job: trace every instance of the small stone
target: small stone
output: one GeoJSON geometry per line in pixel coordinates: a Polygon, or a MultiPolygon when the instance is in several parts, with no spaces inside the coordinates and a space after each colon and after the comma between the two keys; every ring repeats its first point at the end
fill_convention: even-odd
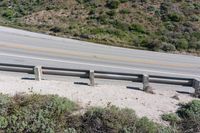
{"type": "Polygon", "coordinates": [[[175,95],[170,98],[172,98],[178,100],[180,100],[179,96],[176,94],[175,95]]]}
{"type": "Polygon", "coordinates": [[[87,106],[90,106],[91,105],[91,101],[88,101],[87,106]]]}
{"type": "Polygon", "coordinates": [[[146,93],[155,94],[155,92],[154,92],[152,87],[150,86],[146,86],[144,89],[144,90],[146,93]]]}

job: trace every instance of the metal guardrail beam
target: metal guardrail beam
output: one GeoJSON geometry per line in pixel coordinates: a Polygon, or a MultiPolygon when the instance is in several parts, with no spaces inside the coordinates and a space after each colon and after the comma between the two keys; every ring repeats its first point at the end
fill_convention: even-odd
{"type": "Polygon", "coordinates": [[[33,69],[34,68],[17,67],[13,67],[7,66],[9,67],[4,66],[0,66],[0,71],[4,71],[17,72],[25,73],[34,74],[33,69]]]}
{"type": "Polygon", "coordinates": [[[52,67],[34,66],[28,65],[8,64],[0,63],[0,71],[20,72],[22,73],[35,74],[35,79],[39,81],[42,79],[42,75],[53,75],[66,76],[70,76],[84,78],[88,78],[90,81],[89,85],[91,86],[95,86],[95,79],[104,79],[119,80],[137,82],[141,82],[143,85],[143,89],[148,86],[149,86],[149,83],[170,84],[173,85],[177,85],[193,87],[195,90],[195,94],[199,94],[197,95],[200,96],[200,81],[196,79],[179,77],[162,76],[158,75],[147,75],[143,74],[125,73],[118,72],[100,71],[87,70],[75,69],[58,68],[52,67]]]}
{"type": "Polygon", "coordinates": [[[0,63],[0,66],[12,67],[16,67],[27,68],[34,68],[36,66],[26,65],[12,64],[4,63],[0,63]]]}
{"type": "Polygon", "coordinates": [[[194,79],[190,78],[176,77],[164,76],[154,75],[149,75],[149,77],[154,78],[168,79],[181,80],[192,80],[194,79]]]}

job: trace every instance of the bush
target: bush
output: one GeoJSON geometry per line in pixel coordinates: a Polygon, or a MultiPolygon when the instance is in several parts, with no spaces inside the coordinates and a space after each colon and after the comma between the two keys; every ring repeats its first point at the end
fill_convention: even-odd
{"type": "Polygon", "coordinates": [[[124,132],[125,130],[131,132],[135,132],[135,126],[137,119],[134,111],[127,109],[120,109],[114,106],[112,106],[108,108],[93,108],[87,111],[83,117],[83,124],[84,132],[124,132]]]}
{"type": "Polygon", "coordinates": [[[148,6],[147,9],[149,12],[155,11],[155,7],[153,6],[148,6]]]}
{"type": "Polygon", "coordinates": [[[130,10],[128,9],[123,9],[118,12],[121,14],[130,14],[130,10]]]}
{"type": "Polygon", "coordinates": [[[176,49],[176,47],[172,44],[164,42],[162,42],[160,48],[162,50],[168,52],[175,51],[176,49]]]}
{"type": "Polygon", "coordinates": [[[111,10],[106,13],[106,14],[110,16],[115,16],[116,15],[116,11],[115,10],[111,10]]]}
{"type": "Polygon", "coordinates": [[[70,115],[72,111],[76,110],[77,106],[76,104],[72,102],[65,98],[62,98],[57,96],[49,95],[51,96],[47,96],[32,94],[34,95],[17,95],[12,98],[6,97],[4,96],[0,98],[2,108],[0,109],[5,110],[8,112],[1,111],[0,118],[0,130],[4,130],[6,132],[53,132],[57,130],[62,130],[62,126],[66,126],[65,119],[64,121],[65,116],[70,115]],[[2,99],[4,99],[5,97],[5,101],[1,100],[2,99]],[[56,124],[59,123],[59,125],[56,124]]]}
{"type": "Polygon", "coordinates": [[[147,118],[146,117],[142,117],[137,123],[136,125],[137,133],[154,133],[158,132],[158,128],[155,123],[151,121],[147,118]]]}
{"type": "Polygon", "coordinates": [[[170,122],[171,125],[175,126],[180,120],[180,119],[177,115],[173,113],[168,113],[170,114],[164,114],[161,116],[163,120],[170,122]]]}
{"type": "Polygon", "coordinates": [[[151,40],[145,40],[148,42],[145,42],[145,47],[146,47],[150,50],[152,50],[156,51],[160,50],[161,45],[161,41],[156,39],[155,40],[149,39],[151,40]]]}
{"type": "Polygon", "coordinates": [[[172,14],[168,14],[168,17],[170,21],[176,22],[180,22],[182,20],[182,16],[180,14],[174,13],[170,13],[172,14]]]}
{"type": "Polygon", "coordinates": [[[142,25],[138,24],[132,24],[129,28],[130,31],[133,31],[141,33],[146,33],[145,29],[142,25]]]}
{"type": "Polygon", "coordinates": [[[10,9],[6,9],[8,10],[3,11],[2,16],[8,19],[12,19],[14,16],[14,11],[10,9]]]}
{"type": "Polygon", "coordinates": [[[200,115],[200,101],[198,100],[193,100],[193,101],[187,104],[182,104],[180,108],[179,108],[177,112],[180,117],[183,118],[194,118],[194,116],[196,116],[200,115]]]}
{"type": "Polygon", "coordinates": [[[189,133],[193,133],[200,132],[200,101],[198,100],[193,100],[193,101],[187,104],[183,104],[178,110],[177,113],[182,120],[179,126],[181,127],[182,131],[189,133]]]}
{"type": "Polygon", "coordinates": [[[130,1],[128,0],[120,0],[120,3],[124,3],[130,1]]]}
{"type": "MultiPolygon", "coordinates": [[[[157,124],[149,120],[148,118],[144,117],[140,119],[136,117],[135,113],[133,110],[127,109],[120,109],[114,106],[110,106],[112,107],[102,108],[93,108],[87,111],[83,117],[83,125],[80,126],[85,129],[84,130],[83,132],[100,132],[105,133],[103,132],[115,133],[119,132],[120,133],[158,133],[156,132],[165,133],[172,133],[173,130],[172,129],[168,127],[164,127],[157,124]]],[[[174,133],[176,132],[175,130],[174,133]]]]}
{"type": "Polygon", "coordinates": [[[108,24],[108,16],[106,15],[100,15],[97,19],[99,23],[104,24],[108,24]]]}
{"type": "Polygon", "coordinates": [[[197,42],[196,43],[197,49],[200,50],[200,41],[199,41],[197,42]]]}
{"type": "Polygon", "coordinates": [[[114,28],[115,27],[117,29],[119,29],[123,31],[128,31],[129,29],[129,24],[118,20],[115,20],[111,22],[114,28]]]}
{"type": "Polygon", "coordinates": [[[109,9],[114,9],[118,8],[118,7],[120,3],[120,1],[118,0],[108,0],[107,3],[107,7],[111,8],[109,9]]]}
{"type": "Polygon", "coordinates": [[[179,39],[176,43],[176,45],[177,49],[181,50],[181,49],[185,50],[188,49],[189,45],[188,46],[188,41],[185,39],[179,39]]]}

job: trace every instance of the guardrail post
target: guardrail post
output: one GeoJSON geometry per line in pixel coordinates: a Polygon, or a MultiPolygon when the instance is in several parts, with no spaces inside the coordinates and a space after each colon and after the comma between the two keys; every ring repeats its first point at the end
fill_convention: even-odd
{"type": "Polygon", "coordinates": [[[196,79],[194,79],[193,82],[193,88],[195,89],[195,93],[194,96],[200,98],[200,81],[196,79]]]}
{"type": "Polygon", "coordinates": [[[42,80],[42,67],[40,66],[35,66],[34,68],[35,80],[40,81],[42,80]]]}
{"type": "Polygon", "coordinates": [[[93,86],[95,86],[95,83],[94,78],[95,78],[94,74],[94,70],[90,70],[89,72],[89,76],[90,84],[88,85],[93,86]]]}
{"type": "Polygon", "coordinates": [[[145,90],[145,88],[149,86],[149,76],[145,74],[144,74],[142,78],[143,86],[143,90],[145,90]]]}

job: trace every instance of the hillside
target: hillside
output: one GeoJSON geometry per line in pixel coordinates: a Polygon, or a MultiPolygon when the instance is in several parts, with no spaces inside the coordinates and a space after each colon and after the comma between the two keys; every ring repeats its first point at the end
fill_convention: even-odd
{"type": "Polygon", "coordinates": [[[12,0],[0,0],[0,24],[17,27],[33,31],[37,31],[58,36],[68,37],[101,43],[125,47],[153,50],[154,51],[164,51],[168,52],[177,51],[192,53],[200,53],[200,0],[12,0]]]}

